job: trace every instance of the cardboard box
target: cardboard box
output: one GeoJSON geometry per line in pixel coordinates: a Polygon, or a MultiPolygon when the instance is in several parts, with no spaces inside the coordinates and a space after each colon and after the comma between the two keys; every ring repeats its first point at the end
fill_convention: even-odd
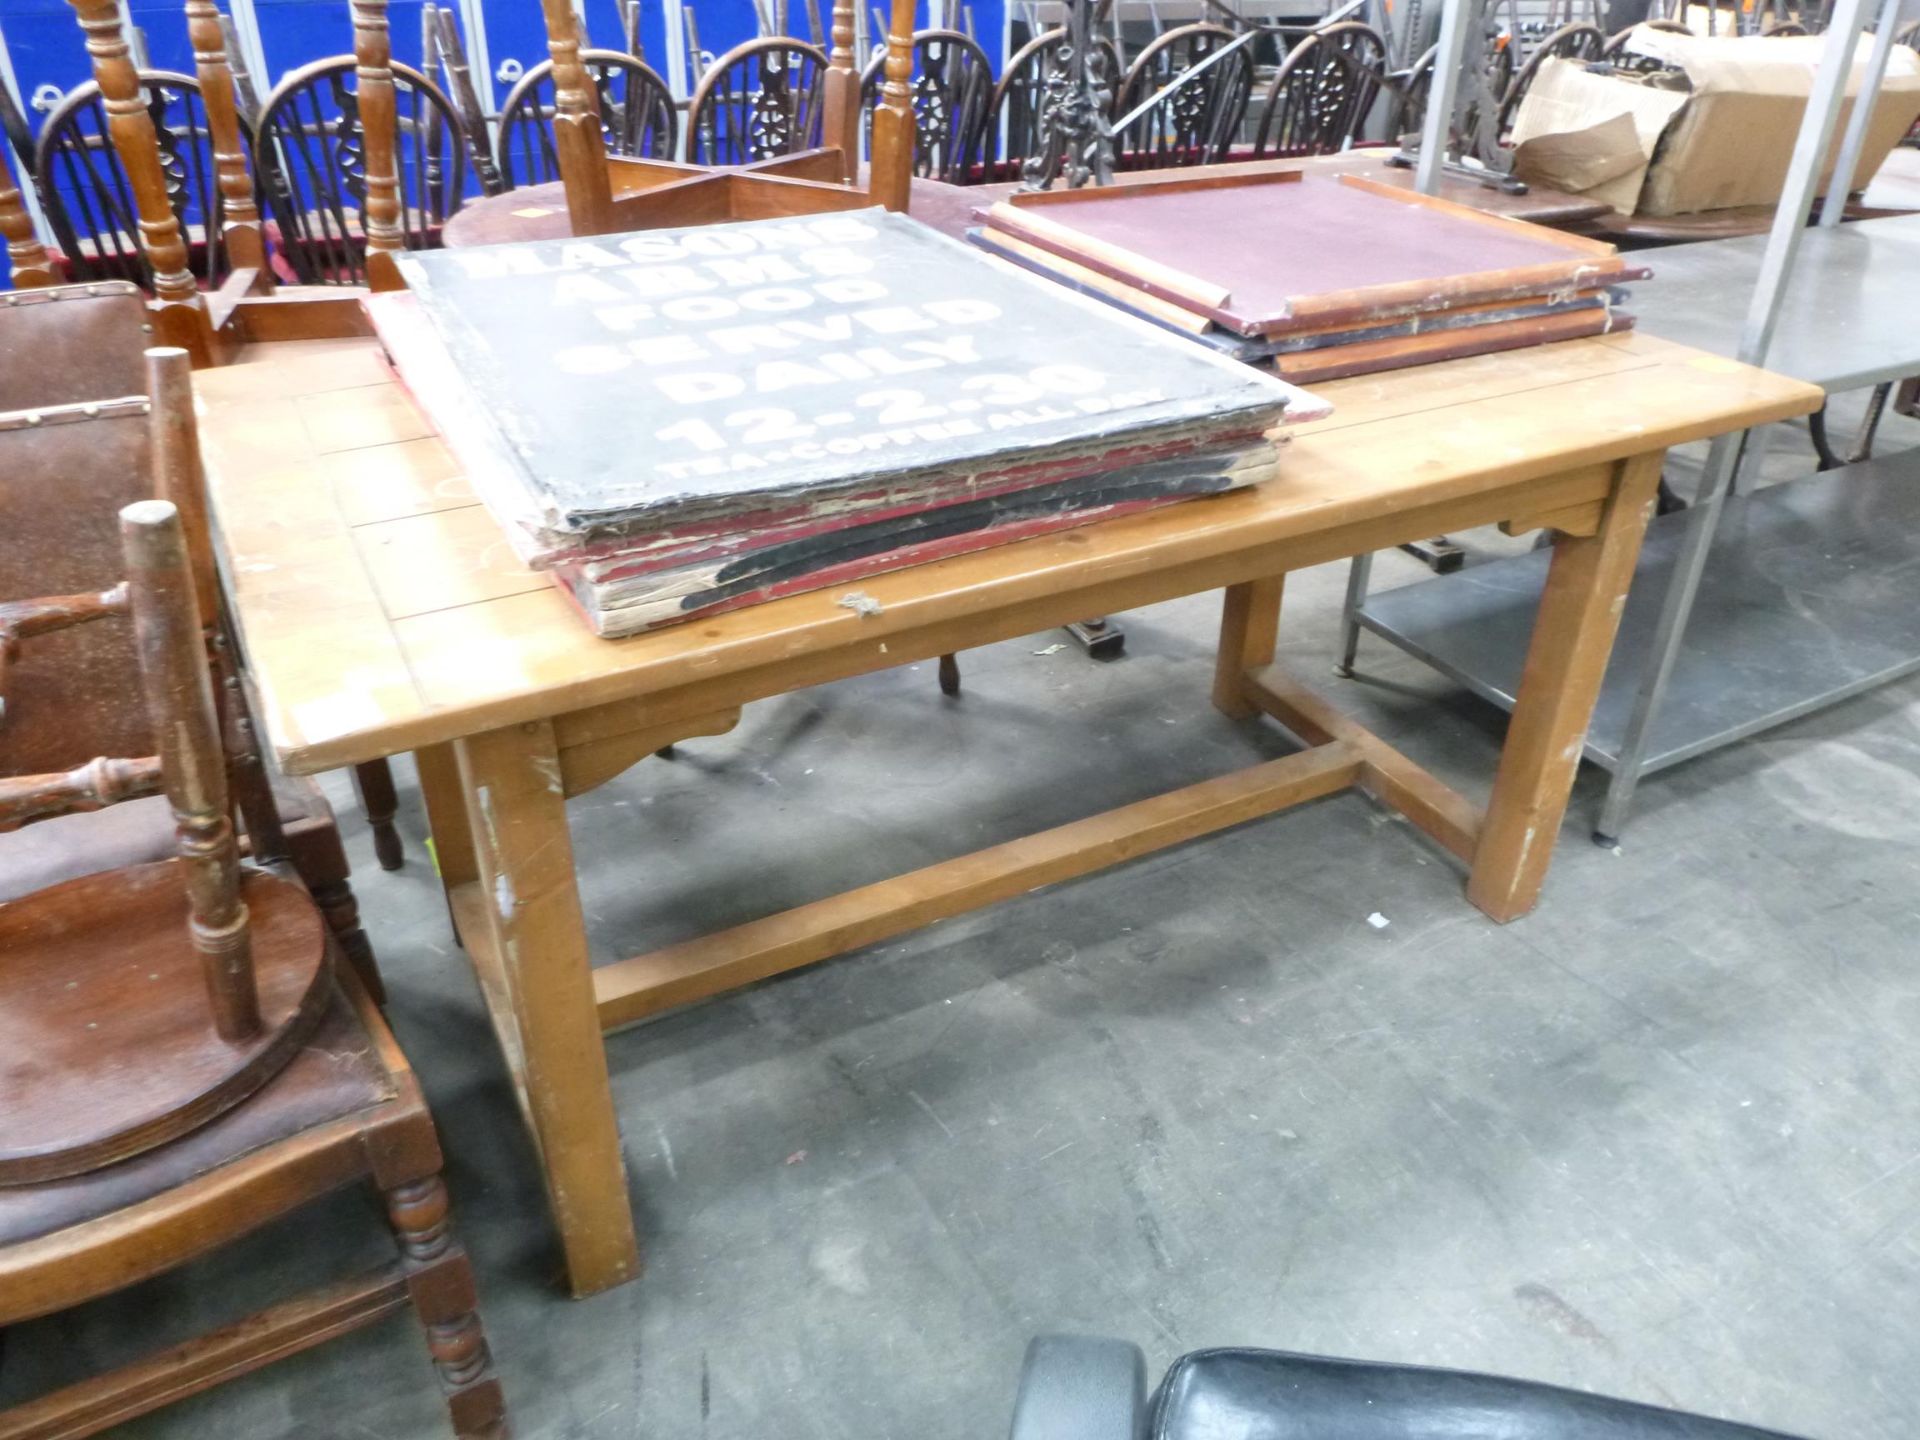
{"type": "MultiPolygon", "coordinates": [[[[1629,45],[1676,67],[1678,73],[1643,76],[1592,73],[1582,63],[1556,60],[1543,66],[1518,113],[1513,134],[1518,173],[1537,183],[1603,200],[1620,213],[1664,216],[1777,202],[1784,187],[1791,156],[1825,41],[1822,37],[1707,38],[1640,28],[1629,45]]],[[[1920,54],[1895,46],[1867,134],[1854,186],[1864,185],[1920,114],[1920,54]]],[[[1868,56],[1872,37],[1862,36],[1849,82],[1849,97],[1820,179],[1825,189],[1868,56]]]]}

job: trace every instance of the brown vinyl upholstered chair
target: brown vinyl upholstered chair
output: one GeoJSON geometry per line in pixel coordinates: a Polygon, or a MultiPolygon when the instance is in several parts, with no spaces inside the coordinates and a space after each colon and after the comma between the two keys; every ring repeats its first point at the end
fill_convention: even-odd
{"type": "MultiPolygon", "coordinates": [[[[8,603],[0,616],[22,646],[103,629],[131,629],[156,757],[94,760],[81,770],[0,780],[0,828],[163,790],[179,832],[175,855],[155,862],[87,875],[0,905],[0,1163],[0,1326],[10,1326],[106,1296],[220,1247],[361,1176],[381,1190],[400,1251],[396,1263],[294,1299],[105,1375],[86,1377],[0,1413],[0,1434],[49,1437],[89,1435],[413,1305],[461,1437],[501,1437],[506,1426],[465,1255],[450,1233],[437,1136],[417,1086],[374,1005],[348,971],[335,975],[333,942],[311,898],[288,872],[241,864],[229,814],[229,769],[184,525],[172,502],[146,498],[119,512],[128,580],[101,593],[8,603]]],[[[8,700],[27,714],[64,701],[56,685],[10,682],[8,700]]],[[[47,414],[51,429],[103,423],[88,408],[47,414]]]]}
{"type": "MultiPolygon", "coordinates": [[[[149,374],[143,356],[143,297],[127,282],[19,291],[0,306],[0,535],[0,599],[104,590],[121,572],[113,514],[124,504],[151,496],[149,374]],[[130,398],[140,403],[106,411],[84,426],[29,420],[52,410],[130,398]]],[[[129,637],[113,628],[91,627],[38,641],[14,663],[22,683],[57,683],[70,695],[56,710],[0,715],[0,775],[67,770],[101,754],[147,753],[153,748],[142,710],[128,704],[123,676],[134,667],[129,637]]],[[[163,803],[148,799],[98,813],[67,816],[26,832],[0,833],[0,902],[89,872],[160,859],[172,850],[172,821],[163,803]]],[[[350,870],[331,809],[315,781],[270,777],[270,796],[251,812],[249,830],[282,832],[285,852],[321,905],[335,938],[377,996],[380,984],[349,880],[350,870]]],[[[245,707],[236,707],[236,722],[245,727],[245,707]]]]}

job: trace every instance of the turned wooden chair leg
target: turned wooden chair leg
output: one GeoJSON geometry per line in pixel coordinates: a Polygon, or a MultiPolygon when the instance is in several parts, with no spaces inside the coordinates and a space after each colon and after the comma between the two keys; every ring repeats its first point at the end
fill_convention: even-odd
{"type": "Polygon", "coordinates": [[[961,689],[960,673],[956,654],[949,653],[939,656],[938,680],[942,693],[950,697],[959,696],[961,689]]]}
{"type": "Polygon", "coordinates": [[[382,868],[391,871],[400,869],[405,861],[402,841],[393,823],[397,807],[397,798],[390,763],[381,759],[353,766],[354,784],[372,832],[376,856],[382,868]]]}
{"type": "Polygon", "coordinates": [[[398,1242],[410,1298],[426,1334],[431,1357],[445,1394],[455,1435],[465,1440],[505,1440],[509,1433],[502,1394],[477,1308],[477,1298],[468,1257],[450,1233],[448,1192],[438,1174],[384,1192],[388,1215],[398,1242]]]}
{"type": "Polygon", "coordinates": [[[309,891],[341,952],[376,1005],[385,1008],[387,996],[370,940],[361,923],[357,901],[347,879],[341,879],[317,884],[309,879],[309,891]]]}

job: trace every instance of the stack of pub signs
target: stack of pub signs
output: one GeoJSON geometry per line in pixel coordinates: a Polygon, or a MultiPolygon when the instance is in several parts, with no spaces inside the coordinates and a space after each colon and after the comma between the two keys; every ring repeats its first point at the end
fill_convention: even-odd
{"type": "Polygon", "coordinates": [[[1014,194],[981,213],[971,239],[991,252],[1248,363],[1266,363],[1289,380],[1308,383],[1629,328],[1618,284],[1650,273],[1630,268],[1611,245],[1538,227],[1353,176],[1282,174],[1176,180],[1089,190],[1014,194]]]}
{"type": "Polygon", "coordinates": [[[553,574],[600,635],[612,636],[1256,482],[1276,474],[1273,427],[1326,412],[1303,392],[994,260],[898,216],[869,211],[412,255],[401,261],[411,291],[368,302],[396,370],[466,468],[468,479],[526,563],[553,574]]]}

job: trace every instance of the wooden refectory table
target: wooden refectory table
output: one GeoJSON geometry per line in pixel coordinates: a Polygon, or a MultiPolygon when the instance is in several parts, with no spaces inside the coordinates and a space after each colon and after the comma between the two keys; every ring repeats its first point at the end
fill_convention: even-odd
{"type": "Polygon", "coordinates": [[[876,577],[861,586],[876,604],[857,614],[830,588],[618,641],[596,639],[550,583],[521,566],[370,339],[261,345],[194,379],[231,603],[278,763],[297,775],[413,750],[428,805],[444,885],[536,1144],[575,1294],[633,1279],[640,1264],[601,1032],[947,917],[1351,787],[1402,813],[1465,869],[1467,898],[1498,921],[1526,913],[1541,890],[1667,446],[1806,413],[1822,400],[1815,387],[1632,332],[1338,382],[1322,388],[1337,413],[1294,434],[1273,483],[876,577]],[[728,730],[747,702],[1213,588],[1225,592],[1213,700],[1228,715],[1269,714],[1305,745],[1301,752],[637,958],[592,965],[564,803],[676,740],[728,730]],[[1472,803],[1288,678],[1273,664],[1284,577],[1289,571],[1491,522],[1555,531],[1555,550],[1519,697],[1486,806],[1472,803]]]}

